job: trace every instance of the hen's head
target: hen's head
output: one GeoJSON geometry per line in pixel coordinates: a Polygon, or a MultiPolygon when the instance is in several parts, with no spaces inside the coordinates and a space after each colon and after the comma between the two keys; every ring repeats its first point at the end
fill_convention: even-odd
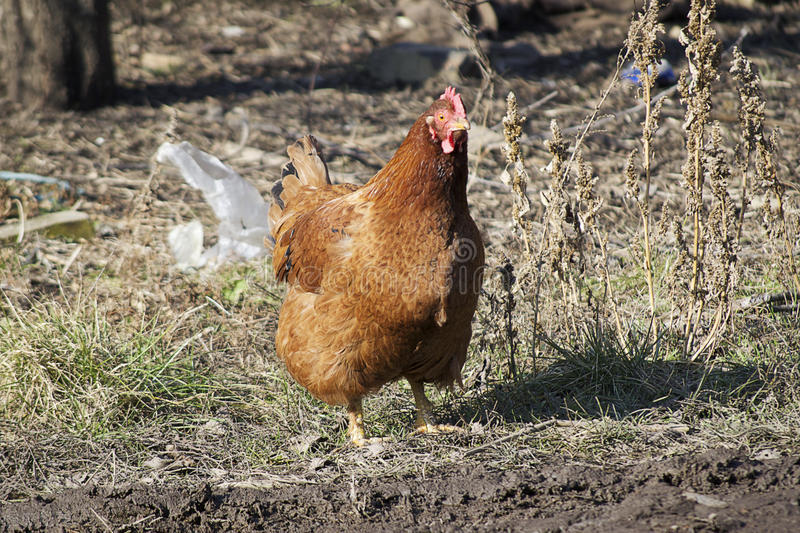
{"type": "Polygon", "coordinates": [[[453,87],[448,87],[438,100],[433,103],[426,113],[426,122],[433,141],[440,142],[443,152],[447,154],[453,152],[457,143],[465,142],[467,137],[466,131],[470,126],[461,97],[453,87]]]}

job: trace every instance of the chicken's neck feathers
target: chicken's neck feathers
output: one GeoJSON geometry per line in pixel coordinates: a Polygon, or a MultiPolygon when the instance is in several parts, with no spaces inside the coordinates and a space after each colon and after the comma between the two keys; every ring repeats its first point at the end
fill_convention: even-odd
{"type": "Polygon", "coordinates": [[[461,210],[466,210],[467,150],[466,141],[457,144],[456,149],[449,154],[445,154],[438,143],[431,142],[424,118],[420,118],[412,127],[404,141],[386,165],[365,185],[361,191],[365,198],[390,211],[400,210],[443,214],[442,211],[454,214],[461,210]]]}

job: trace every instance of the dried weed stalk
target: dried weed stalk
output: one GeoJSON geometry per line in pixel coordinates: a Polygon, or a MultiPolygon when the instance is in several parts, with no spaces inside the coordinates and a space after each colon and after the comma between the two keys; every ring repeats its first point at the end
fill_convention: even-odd
{"type": "Polygon", "coordinates": [[[483,366],[478,374],[478,383],[486,384],[493,365],[491,354],[500,351],[506,355],[508,370],[506,376],[510,378],[517,378],[519,367],[517,363],[517,358],[519,343],[518,329],[515,323],[515,309],[517,304],[514,294],[516,279],[513,264],[508,257],[502,256],[500,264],[492,268],[492,272],[500,275],[488,278],[483,288],[483,293],[485,297],[485,311],[479,311],[479,320],[483,324],[482,333],[478,336],[480,344],[480,353],[484,354],[483,366]]]}
{"type": "Polygon", "coordinates": [[[711,146],[706,158],[709,182],[712,193],[712,200],[704,228],[703,238],[707,260],[704,267],[704,297],[698,313],[699,318],[704,306],[715,305],[716,309],[713,323],[703,342],[694,352],[691,358],[695,358],[719,341],[719,334],[729,323],[732,311],[732,294],[738,281],[737,258],[739,247],[736,235],[736,218],[732,200],[728,192],[728,187],[731,171],[724,155],[719,124],[715,122],[711,131],[711,146]]]}
{"type": "MultiPolygon", "coordinates": [[[[515,223],[520,229],[523,238],[525,262],[521,270],[520,283],[513,277],[513,267],[507,260],[503,270],[510,273],[503,278],[507,302],[513,302],[512,285],[516,282],[516,286],[520,287],[533,276],[534,329],[538,329],[539,315],[539,297],[542,278],[541,269],[543,262],[543,246],[547,231],[543,232],[536,258],[532,256],[531,240],[533,231],[529,220],[523,218],[530,210],[530,202],[527,196],[527,187],[528,177],[520,147],[520,139],[522,135],[525,117],[519,114],[516,96],[510,91],[507,97],[507,110],[502,120],[504,132],[505,142],[502,148],[507,160],[507,167],[500,178],[512,188],[513,196],[512,216],[515,223]],[[514,282],[507,282],[512,278],[514,282]]],[[[506,315],[508,326],[511,355],[509,359],[510,369],[515,373],[516,364],[513,358],[513,330],[511,313],[514,307],[513,303],[507,310],[506,315]]],[[[538,344],[534,339],[533,354],[536,358],[538,344]]]]}
{"type": "Polygon", "coordinates": [[[552,158],[546,169],[551,178],[548,192],[543,195],[545,206],[544,222],[545,230],[540,243],[540,256],[545,259],[550,272],[558,278],[561,291],[564,325],[577,336],[579,330],[575,319],[579,315],[580,289],[586,268],[584,249],[586,238],[585,228],[576,214],[576,209],[570,199],[568,188],[568,173],[564,171],[569,145],[563,136],[557,123],[554,119],[551,123],[552,138],[544,142],[552,158]]]}
{"type": "Polygon", "coordinates": [[[626,345],[622,324],[610,276],[607,248],[608,238],[607,234],[602,234],[598,221],[598,214],[603,205],[603,200],[595,195],[594,187],[599,179],[598,176],[593,175],[591,166],[585,162],[583,155],[579,153],[576,158],[578,175],[576,181],[578,205],[578,221],[581,229],[586,232],[591,232],[594,236],[600,251],[600,256],[597,268],[602,275],[606,293],[606,300],[610,302],[612,314],[614,319],[617,334],[622,346],[626,345]]]}
{"type": "Polygon", "coordinates": [[[514,267],[511,261],[506,257],[503,264],[499,269],[501,274],[504,293],[503,320],[505,328],[504,332],[508,348],[508,363],[510,376],[517,378],[517,364],[516,360],[517,344],[517,332],[514,326],[513,317],[516,302],[513,293],[513,287],[515,283],[514,267]]]}
{"type": "MultiPolygon", "coordinates": [[[[632,55],[642,81],[640,97],[644,112],[640,149],[630,153],[625,169],[627,195],[635,200],[642,223],[642,254],[633,249],[646,275],[653,336],[658,339],[661,327],[656,314],[656,284],[653,263],[656,237],[674,234],[677,256],[665,275],[674,312],[670,316],[682,330],[685,353],[693,359],[713,351],[732,321],[733,299],[739,278],[738,260],[741,226],[747,203],[747,173],[750,165],[755,165],[758,185],[773,199],[766,203],[764,216],[775,242],[782,243],[782,265],[800,291],[785,203],[785,185],[778,179],[774,139],[763,132],[764,106],[757,79],[748,62],[735,50],[733,72],[740,77],[741,126],[745,134],[736,159],[743,179],[743,195],[740,213],[729,192],[733,166],[723,147],[721,128],[711,120],[713,87],[719,76],[721,46],[712,27],[715,11],[715,0],[692,0],[687,29],[680,35],[689,67],[680,76],[678,90],[686,110],[684,123],[686,159],[681,169],[686,204],[682,213],[671,213],[665,204],[657,232],[653,230],[651,188],[656,133],[663,100],[652,94],[663,49],[657,35],[664,30],[658,21],[660,3],[652,1],[632,21],[627,40],[625,57],[632,55]]],[[[539,297],[543,284],[552,278],[560,288],[560,302],[545,307],[554,313],[555,325],[577,335],[579,330],[576,323],[587,302],[599,318],[603,313],[585,280],[588,273],[596,271],[601,279],[620,342],[626,344],[623,322],[617,305],[608,265],[607,238],[597,218],[603,203],[593,192],[597,179],[581,154],[579,136],[572,154],[556,121],[551,122],[552,137],[545,144],[552,157],[545,171],[550,177],[548,190],[542,194],[545,211],[536,251],[530,222],[523,217],[530,209],[525,186],[528,178],[518,144],[524,118],[519,115],[516,99],[510,93],[503,122],[506,141],[507,170],[504,178],[514,192],[513,218],[523,235],[526,264],[520,271],[518,286],[531,287],[534,281],[534,328],[541,333],[539,297]],[[570,190],[571,169],[575,170],[575,191],[570,190]]],[[[592,119],[582,133],[587,134],[592,119]]]]}
{"type": "Polygon", "coordinates": [[[775,161],[777,146],[777,138],[775,134],[768,136],[764,129],[765,111],[766,104],[761,91],[759,78],[751,63],[738,48],[734,48],[732,65],[730,71],[738,83],[737,89],[740,101],[739,114],[739,121],[742,132],[742,138],[737,151],[737,161],[742,178],[742,192],[741,205],[736,233],[736,241],[740,240],[745,211],[747,206],[748,179],[753,153],[755,153],[755,170],[758,181],[757,186],[773,198],[765,200],[763,219],[771,241],[782,243],[783,249],[779,253],[781,266],[793,283],[796,291],[800,292],[800,278],[794,258],[794,252],[784,207],[786,187],[778,177],[775,161]]]}
{"type": "MultiPolygon", "coordinates": [[[[528,177],[519,148],[519,136],[521,132],[521,118],[518,114],[516,99],[510,94],[507,103],[507,112],[504,122],[506,141],[504,148],[511,172],[506,171],[504,180],[511,185],[514,195],[513,215],[515,222],[522,230],[525,247],[526,265],[521,271],[519,285],[529,287],[533,284],[534,326],[537,332],[541,331],[539,322],[540,312],[539,300],[543,283],[551,275],[557,282],[560,291],[561,303],[547,307],[555,313],[557,322],[574,336],[580,335],[579,318],[587,308],[598,317],[602,311],[585,281],[588,270],[593,269],[594,259],[586,250],[592,234],[600,244],[602,259],[596,268],[603,274],[606,295],[611,297],[613,314],[618,334],[622,334],[621,320],[615,303],[607,261],[607,238],[603,238],[598,223],[598,214],[604,202],[595,195],[594,188],[599,178],[595,176],[579,151],[570,158],[576,165],[575,191],[570,190],[569,173],[566,169],[570,147],[555,119],[551,123],[551,138],[544,143],[552,157],[545,170],[550,177],[549,189],[540,196],[544,205],[543,226],[535,254],[531,252],[533,239],[531,223],[522,216],[530,210],[525,187],[528,177]],[[582,303],[584,291],[586,298],[582,303]]],[[[538,351],[535,343],[534,354],[538,351]]]]}
{"type": "Polygon", "coordinates": [[[704,156],[707,142],[706,133],[712,106],[712,85],[718,78],[718,68],[721,50],[712,26],[715,10],[715,0],[694,0],[691,4],[688,27],[681,33],[680,41],[686,48],[685,52],[688,68],[682,72],[679,81],[679,90],[682,102],[686,105],[685,123],[687,158],[682,170],[684,187],[687,193],[686,215],[692,220],[692,243],[690,257],[692,266],[685,322],[685,349],[687,353],[692,350],[704,304],[703,274],[705,246],[703,235],[704,214],[703,207],[704,177],[708,169],[704,156]]]}
{"type": "Polygon", "coordinates": [[[505,143],[502,148],[507,160],[507,167],[500,179],[512,187],[513,194],[512,217],[521,231],[523,237],[525,258],[529,263],[532,259],[531,252],[530,235],[531,231],[530,222],[523,218],[530,210],[530,204],[527,194],[528,175],[524,165],[524,158],[520,150],[520,139],[522,134],[525,117],[519,114],[516,97],[513,92],[509,92],[507,99],[507,111],[502,120],[505,143]]]}
{"type": "MultiPolygon", "coordinates": [[[[651,235],[650,206],[651,166],[653,154],[653,136],[658,127],[658,121],[663,101],[663,97],[653,104],[652,94],[658,75],[658,68],[663,52],[663,45],[657,36],[665,30],[658,20],[661,5],[659,1],[651,1],[646,8],[635,16],[630,25],[625,47],[634,55],[634,65],[639,71],[641,86],[640,94],[644,105],[645,118],[642,124],[642,168],[645,183],[644,196],[640,196],[639,175],[633,162],[636,151],[631,153],[626,170],[626,195],[634,199],[639,210],[643,225],[644,257],[643,265],[648,287],[651,322],[655,316],[655,294],[653,276],[651,235]]],[[[653,333],[657,336],[657,328],[652,328],[653,333]]]]}
{"type": "Polygon", "coordinates": [[[736,157],[741,176],[742,197],[737,230],[737,240],[740,240],[746,209],[749,202],[747,197],[748,189],[748,177],[751,159],[758,143],[764,136],[763,123],[764,125],[766,103],[761,93],[759,79],[753,68],[751,63],[742,53],[738,46],[732,50],[733,60],[730,71],[738,83],[737,90],[739,98],[739,123],[742,133],[742,138],[737,148],[736,157]]]}
{"type": "Polygon", "coordinates": [[[773,133],[769,138],[759,143],[757,154],[757,176],[759,180],[759,187],[765,191],[765,195],[771,193],[771,198],[766,198],[763,207],[763,221],[771,243],[782,243],[783,247],[782,251],[777,252],[780,266],[784,273],[785,277],[791,279],[797,292],[800,293],[800,278],[794,254],[793,242],[797,239],[791,236],[785,209],[785,201],[786,185],[778,178],[775,159],[776,153],[777,134],[773,133]]]}

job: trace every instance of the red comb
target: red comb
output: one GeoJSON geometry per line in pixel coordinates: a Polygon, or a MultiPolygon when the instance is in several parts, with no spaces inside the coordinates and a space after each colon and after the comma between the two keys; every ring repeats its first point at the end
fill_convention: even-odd
{"type": "Polygon", "coordinates": [[[460,94],[456,93],[455,87],[448,86],[444,93],[440,97],[440,99],[449,101],[453,105],[456,116],[466,118],[466,114],[460,94]]]}

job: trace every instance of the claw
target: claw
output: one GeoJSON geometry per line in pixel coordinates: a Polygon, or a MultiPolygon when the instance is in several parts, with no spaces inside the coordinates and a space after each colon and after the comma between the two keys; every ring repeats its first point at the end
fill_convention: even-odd
{"type": "Polygon", "coordinates": [[[420,420],[420,416],[415,425],[415,433],[424,434],[432,434],[455,433],[465,434],[466,430],[460,427],[446,424],[433,424],[427,423],[424,419],[420,420]]]}
{"type": "Polygon", "coordinates": [[[417,417],[415,424],[415,433],[426,434],[459,433],[465,433],[464,429],[456,426],[444,424],[437,424],[433,422],[432,405],[425,395],[424,390],[424,385],[420,382],[409,381],[414,395],[416,405],[418,410],[417,417]]]}
{"type": "Polygon", "coordinates": [[[357,447],[362,447],[368,445],[389,442],[393,439],[386,437],[378,437],[366,438],[363,423],[363,418],[362,403],[360,399],[352,402],[348,407],[349,422],[348,433],[351,443],[357,447]]]}
{"type": "Polygon", "coordinates": [[[355,438],[351,436],[351,443],[355,446],[360,448],[361,447],[367,446],[375,444],[380,444],[393,441],[390,437],[382,437],[360,438],[355,438]]]}

